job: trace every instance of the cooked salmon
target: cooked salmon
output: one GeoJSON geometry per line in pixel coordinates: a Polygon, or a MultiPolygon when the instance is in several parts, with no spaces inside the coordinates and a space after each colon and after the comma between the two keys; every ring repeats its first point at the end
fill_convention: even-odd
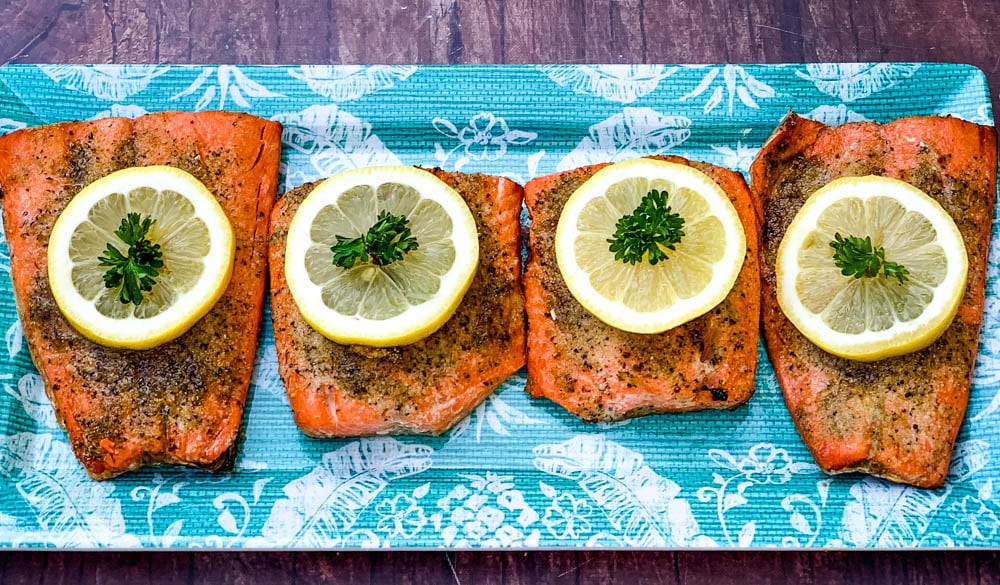
{"type": "Polygon", "coordinates": [[[525,330],[524,303],[520,279],[520,214],[523,189],[505,178],[445,172],[437,168],[431,172],[462,195],[475,217],[479,235],[480,259],[477,273],[454,315],[436,332],[414,344],[385,348],[338,344],[321,335],[302,318],[287,286],[284,269],[285,247],[289,224],[300,204],[318,183],[304,184],[281,197],[272,212],[270,251],[272,311],[279,369],[297,424],[306,435],[317,437],[365,436],[379,434],[440,434],[459,421],[525,363],[525,330]]]}
{"type": "Polygon", "coordinates": [[[529,236],[529,255],[524,278],[528,320],[528,392],[534,397],[547,397],[585,421],[613,421],[654,413],[736,408],[753,395],[758,346],[759,315],[758,220],[746,183],[740,174],[720,167],[673,157],[661,157],[667,161],[692,166],[715,180],[730,197],[745,228],[747,248],[743,266],[732,290],[720,304],[702,316],[660,334],[635,334],[611,327],[590,314],[570,293],[557,266],[554,239],[561,211],[570,195],[605,164],[599,164],[537,178],[526,184],[525,198],[532,220],[529,236]]]}
{"type": "Polygon", "coordinates": [[[945,481],[953,446],[967,406],[982,317],[987,254],[996,193],[997,151],[994,129],[953,118],[909,117],[883,125],[868,122],[848,124],[834,128],[789,113],[759,153],[751,168],[752,189],[764,217],[761,260],[763,281],[762,310],[766,346],[789,409],[800,434],[819,466],[828,473],[859,471],[920,487],[938,487],[945,481]],[[869,363],[849,361],[824,352],[803,336],[782,313],[776,300],[775,263],[778,247],[791,220],[810,194],[836,177],[878,175],[904,180],[935,198],[954,219],[964,239],[970,261],[966,293],[953,323],[935,343],[918,352],[869,363]]]}
{"type": "Polygon", "coordinates": [[[33,360],[38,368],[59,421],[66,430],[73,450],[93,478],[106,479],[146,464],[165,463],[220,469],[232,462],[253,365],[265,284],[268,217],[275,197],[280,149],[281,125],[242,113],[156,113],[135,119],[109,118],[97,121],[64,123],[21,130],[0,138],[0,185],[15,299],[33,360]],[[154,349],[142,351],[115,349],[99,345],[82,336],[68,323],[56,305],[47,279],[47,247],[52,225],[71,199],[86,185],[121,168],[158,164],[174,166],[193,174],[215,194],[233,226],[236,246],[234,271],[228,288],[214,308],[184,335],[154,349]]]}

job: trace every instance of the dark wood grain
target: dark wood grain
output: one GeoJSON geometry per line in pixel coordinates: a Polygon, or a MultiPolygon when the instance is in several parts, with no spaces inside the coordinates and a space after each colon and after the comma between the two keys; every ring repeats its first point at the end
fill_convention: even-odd
{"type": "MultiPolygon", "coordinates": [[[[397,0],[0,0],[0,62],[343,63],[707,62],[781,62],[895,60],[968,62],[984,69],[994,90],[1000,86],[1000,0],[397,0]]],[[[1000,558],[995,552],[927,553],[739,553],[653,552],[621,553],[571,551],[530,553],[113,553],[109,554],[17,552],[0,553],[0,583],[40,585],[82,583],[350,583],[567,584],[736,584],[1000,583],[1000,558]]]]}
{"type": "Polygon", "coordinates": [[[0,554],[0,581],[6,585],[91,584],[128,585],[178,583],[194,585],[264,583],[271,585],[330,583],[414,585],[429,583],[472,585],[580,585],[616,583],[626,585],[850,585],[883,584],[927,585],[934,584],[997,584],[1000,555],[994,552],[945,552],[901,553],[873,552],[755,553],[713,552],[541,552],[447,553],[443,552],[351,553],[322,552],[310,553],[58,553],[26,552],[0,554]]]}
{"type": "Polygon", "coordinates": [[[128,62],[339,63],[716,62],[764,62],[904,60],[966,62],[984,69],[993,88],[1000,82],[1000,0],[604,0],[257,0],[8,0],[0,5],[0,62],[128,62]]]}

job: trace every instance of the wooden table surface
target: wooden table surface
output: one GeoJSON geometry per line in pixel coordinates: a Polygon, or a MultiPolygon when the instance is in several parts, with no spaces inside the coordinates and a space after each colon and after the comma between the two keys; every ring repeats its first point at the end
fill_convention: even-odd
{"type": "MultiPolygon", "coordinates": [[[[1000,72],[1000,0],[360,0],[0,0],[0,63],[39,62],[103,63],[156,62],[187,63],[401,63],[664,62],[945,61],[973,63],[988,74],[996,109],[1000,72]]],[[[840,553],[556,552],[529,553],[34,553],[0,553],[0,584],[265,582],[277,585],[296,582],[518,584],[643,584],[884,583],[1000,583],[1000,556],[995,552],[840,553]]]]}

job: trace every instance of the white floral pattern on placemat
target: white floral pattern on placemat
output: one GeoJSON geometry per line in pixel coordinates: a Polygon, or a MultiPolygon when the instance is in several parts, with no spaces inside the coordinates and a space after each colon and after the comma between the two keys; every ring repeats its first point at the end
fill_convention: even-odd
{"type": "Polygon", "coordinates": [[[528,144],[537,138],[537,133],[511,129],[503,118],[489,112],[481,112],[472,117],[465,126],[460,129],[448,119],[438,117],[433,119],[431,123],[437,131],[456,144],[449,149],[440,143],[434,144],[435,158],[441,167],[457,171],[471,161],[489,161],[501,159],[506,155],[509,148],[528,144]]]}
{"type": "MultiPolygon", "coordinates": [[[[993,455],[1000,441],[1000,242],[990,245],[984,325],[969,407],[944,488],[920,490],[854,474],[828,477],[817,469],[791,423],[769,362],[762,351],[755,395],[747,405],[733,411],[660,416],[600,425],[583,424],[549,401],[527,396],[523,369],[442,437],[410,437],[325,440],[306,438],[295,428],[279,373],[267,304],[234,471],[215,474],[193,469],[153,468],[99,483],[88,478],[70,450],[31,358],[12,300],[8,248],[0,238],[0,321],[6,365],[0,369],[0,547],[165,548],[376,548],[685,547],[788,548],[1000,547],[1000,458],[993,455]]],[[[827,64],[772,66],[726,64],[701,66],[633,65],[571,65],[494,67],[171,65],[0,67],[0,134],[38,123],[142,114],[170,109],[235,108],[283,123],[282,191],[351,167],[407,163],[507,176],[522,183],[548,173],[640,156],[675,154],[745,172],[771,131],[789,109],[827,124],[890,120],[905,115],[949,114],[987,125],[994,121],[984,77],[971,67],[947,64],[827,64]]]]}
{"type": "Polygon", "coordinates": [[[679,67],[652,64],[648,65],[546,65],[539,67],[551,80],[560,85],[570,87],[576,92],[599,97],[610,101],[628,104],[655,91],[660,82],[676,72],[679,67]]]}
{"type": "Polygon", "coordinates": [[[430,516],[434,529],[440,532],[444,545],[465,548],[473,546],[484,547],[538,546],[540,534],[537,524],[540,516],[526,503],[522,491],[516,488],[514,475],[502,475],[487,470],[483,475],[464,474],[460,476],[463,480],[436,502],[438,511],[430,516]]]}
{"type": "Polygon", "coordinates": [[[805,65],[805,72],[797,71],[796,75],[813,82],[819,91],[846,102],[852,102],[863,99],[892,87],[903,80],[911,78],[920,68],[920,64],[910,63],[867,63],[835,64],[826,63],[805,65]]]}
{"type": "Polygon", "coordinates": [[[662,154],[686,141],[691,135],[692,121],[687,117],[663,114],[650,108],[624,108],[622,112],[590,126],[588,134],[557,165],[556,170],[561,171],[603,162],[618,162],[632,158],[662,154]]]}
{"type": "Polygon", "coordinates": [[[344,546],[358,538],[378,542],[378,537],[356,527],[359,516],[394,480],[426,471],[431,466],[430,449],[424,446],[404,444],[390,438],[360,440],[325,455],[313,471],[286,484],[282,489],[285,497],[276,501],[261,532],[261,544],[272,546],[301,546],[312,548],[344,546]]]}
{"type": "Polygon", "coordinates": [[[284,155],[291,162],[285,166],[286,189],[290,189],[305,182],[325,177],[342,170],[368,166],[401,164],[399,159],[389,150],[372,130],[371,124],[334,105],[315,105],[301,111],[275,115],[273,119],[283,124],[283,144],[287,150],[284,155]],[[301,164],[307,160],[309,164],[301,164]]]}
{"type": "MultiPolygon", "coordinates": [[[[658,474],[645,463],[642,455],[609,440],[604,435],[580,435],[560,444],[539,446],[535,448],[535,466],[545,473],[573,481],[605,515],[615,532],[595,534],[591,539],[617,542],[632,547],[701,546],[714,546],[712,539],[703,535],[687,501],[679,496],[681,490],[677,483],[658,474]]],[[[552,506],[557,505],[559,498],[555,495],[552,506]]]]}
{"type": "Polygon", "coordinates": [[[711,67],[706,68],[704,75],[696,87],[679,98],[680,102],[704,98],[702,113],[708,115],[725,103],[727,112],[730,116],[734,114],[734,108],[739,104],[747,108],[760,109],[759,101],[775,97],[776,93],[773,87],[758,79],[743,66],[728,64],[723,66],[711,67]]]}
{"type": "Polygon", "coordinates": [[[121,504],[114,496],[116,487],[112,482],[94,483],[84,472],[65,443],[49,434],[20,433],[12,436],[0,436],[0,476],[8,479],[26,504],[38,526],[44,531],[44,544],[62,548],[136,547],[140,540],[127,532],[121,504]]]}
{"type": "Polygon", "coordinates": [[[291,77],[304,81],[312,91],[334,102],[338,102],[354,100],[373,92],[393,88],[397,82],[405,80],[417,70],[417,66],[407,65],[342,66],[317,65],[304,65],[287,71],[291,77]]]}
{"type": "Polygon", "coordinates": [[[250,99],[255,98],[270,98],[283,97],[282,94],[269,90],[261,84],[249,78],[237,65],[220,65],[216,67],[207,67],[191,83],[187,88],[171,96],[169,100],[174,101],[194,95],[199,96],[193,107],[196,111],[210,108],[215,103],[217,109],[225,109],[228,102],[233,107],[251,108],[250,99]]]}
{"type": "Polygon", "coordinates": [[[116,101],[124,100],[146,89],[154,79],[166,73],[171,67],[164,65],[94,65],[90,66],[68,65],[38,65],[39,69],[48,77],[70,90],[89,94],[98,99],[116,101]]]}

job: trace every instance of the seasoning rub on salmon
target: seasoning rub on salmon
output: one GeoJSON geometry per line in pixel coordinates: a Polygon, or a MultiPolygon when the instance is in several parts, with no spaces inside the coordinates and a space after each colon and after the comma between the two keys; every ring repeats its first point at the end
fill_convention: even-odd
{"type": "Polygon", "coordinates": [[[72,448],[90,475],[103,480],[148,463],[182,464],[217,470],[232,462],[253,364],[266,277],[267,223],[275,195],[280,149],[281,125],[248,115],[222,112],[186,113],[165,112],[130,119],[110,118],[97,121],[64,123],[21,130],[0,138],[0,188],[16,303],[33,360],[38,368],[60,423],[67,431],[72,448]],[[65,319],[55,303],[47,278],[47,244],[54,222],[71,199],[87,184],[122,168],[157,164],[174,166],[193,174],[215,194],[233,226],[236,246],[234,271],[227,290],[211,311],[181,337],[153,349],[141,351],[115,349],[96,344],[79,334],[65,319]]]}
{"type": "Polygon", "coordinates": [[[280,373],[298,426],[307,435],[317,437],[365,436],[379,434],[440,434],[460,420],[525,363],[525,321],[520,279],[520,214],[523,189],[505,178],[445,172],[437,168],[431,172],[462,195],[475,217],[479,235],[480,257],[477,273],[454,315],[436,332],[413,344],[384,348],[337,344],[317,332],[302,318],[287,286],[284,269],[287,229],[298,207],[318,183],[305,184],[285,194],[274,207],[271,223],[270,262],[273,325],[280,373]]]}
{"type": "Polygon", "coordinates": [[[853,123],[834,128],[789,113],[751,165],[752,189],[763,209],[764,224],[762,249],[763,315],[766,346],[789,409],[802,438],[821,468],[830,473],[860,471],[920,487],[938,487],[945,481],[953,446],[967,406],[982,317],[987,254],[996,193],[997,152],[995,130],[953,118],[927,117],[904,118],[887,124],[853,123]],[[907,181],[937,200],[955,221],[964,239],[969,259],[968,286],[954,322],[936,342],[919,352],[869,363],[851,361],[830,355],[808,341],[782,313],[776,301],[775,262],[779,244],[790,222],[809,195],[835,178],[875,174],[907,181]]]}
{"type": "Polygon", "coordinates": [[[746,183],[741,174],[706,163],[691,162],[678,157],[661,157],[667,161],[691,166],[707,174],[723,188],[736,208],[746,233],[747,251],[742,268],[732,290],[722,302],[702,316],[660,334],[637,334],[616,329],[593,316],[572,296],[558,268],[555,253],[555,234],[561,212],[571,194],[604,165],[600,164],[537,178],[526,184],[525,198],[532,219],[525,282],[528,319],[528,392],[534,397],[547,397],[585,421],[612,421],[655,413],[734,408],[748,400],[753,394],[758,345],[759,314],[758,221],[746,183]]]}

